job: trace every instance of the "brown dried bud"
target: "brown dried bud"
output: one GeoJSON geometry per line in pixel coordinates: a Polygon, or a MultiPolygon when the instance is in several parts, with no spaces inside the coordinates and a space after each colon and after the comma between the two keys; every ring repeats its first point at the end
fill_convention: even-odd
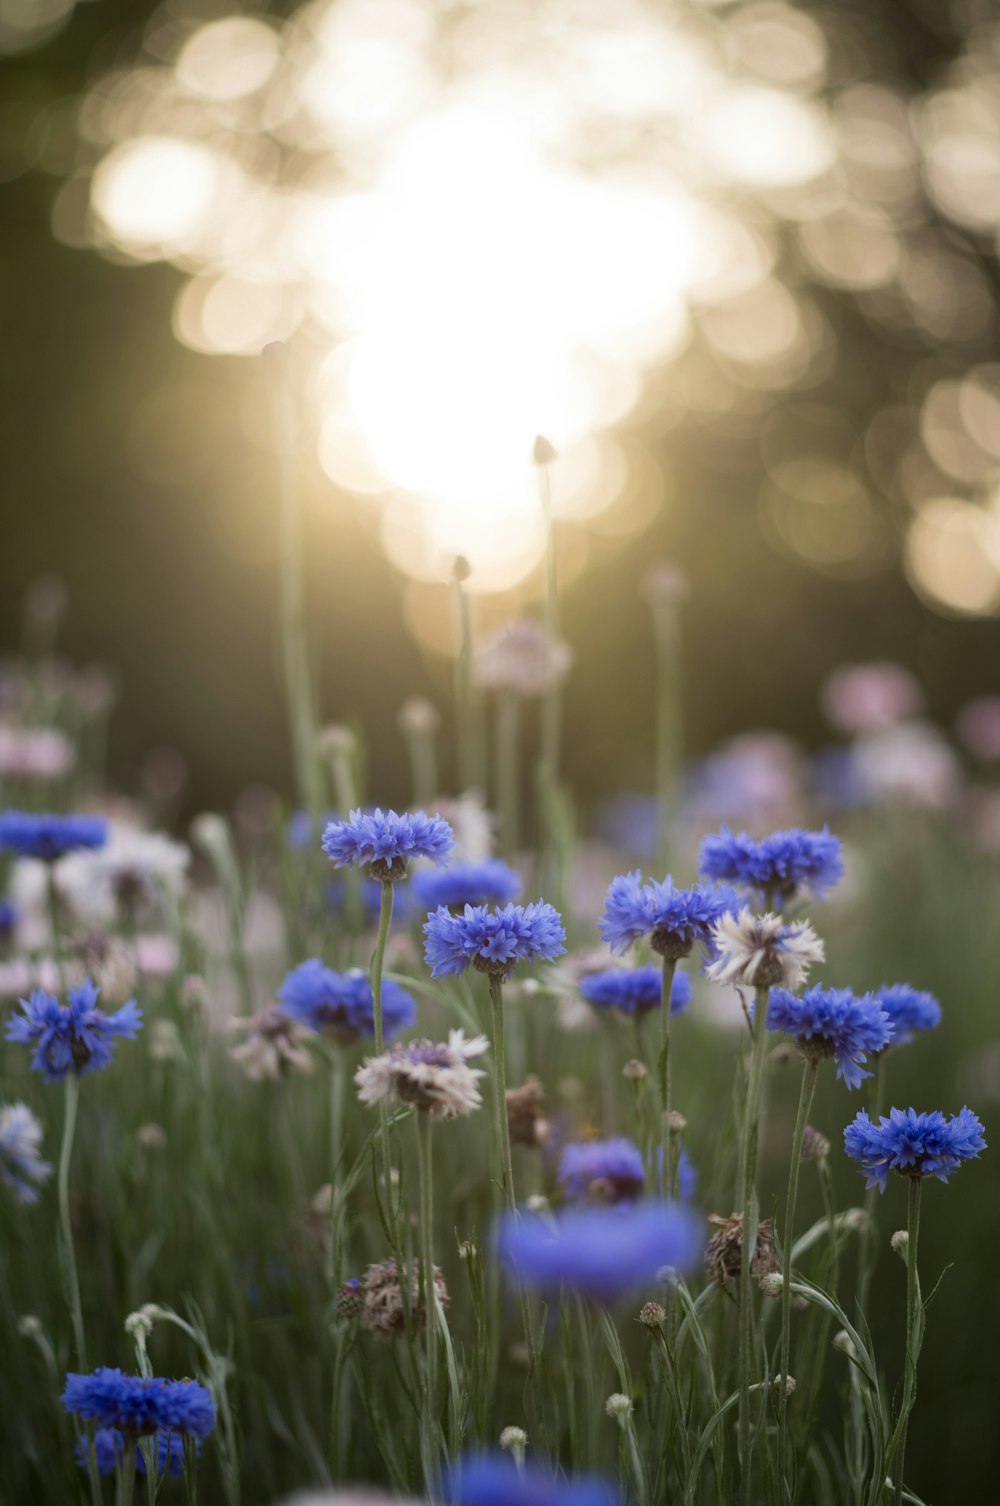
{"type": "MultiPolygon", "coordinates": [[[[718,1230],[711,1238],[705,1252],[705,1265],[709,1278],[726,1287],[729,1281],[738,1279],[741,1273],[743,1236],[743,1214],[733,1213],[728,1219],[715,1215],[709,1215],[709,1222],[717,1226],[718,1230]]],[[[755,1249],[750,1272],[759,1281],[766,1275],[777,1272],[779,1268],[774,1245],[773,1220],[769,1218],[759,1222],[755,1249]]]]}
{"type": "Polygon", "coordinates": [[[660,1328],[666,1316],[664,1308],[657,1302],[651,1301],[644,1304],[639,1313],[638,1318],[639,1322],[651,1329],[656,1329],[660,1328]]]}
{"type": "MultiPolygon", "coordinates": [[[[362,1318],[363,1326],[382,1338],[401,1337],[405,1331],[404,1312],[396,1262],[389,1260],[369,1266],[365,1279],[362,1318]]],[[[426,1326],[426,1305],[420,1300],[419,1281],[419,1261],[403,1264],[404,1276],[408,1269],[411,1283],[410,1313],[419,1328],[426,1326]]],[[[433,1278],[437,1299],[446,1311],[449,1304],[449,1296],[442,1272],[434,1266],[433,1278]]]]}
{"type": "Polygon", "coordinates": [[[804,1132],[801,1150],[801,1162],[805,1164],[824,1161],[829,1157],[831,1147],[830,1142],[823,1134],[808,1124],[804,1132]]]}
{"type": "Polygon", "coordinates": [[[677,1110],[672,1110],[668,1116],[667,1120],[669,1132],[671,1136],[679,1136],[683,1134],[687,1127],[687,1122],[685,1117],[677,1110]]]}
{"type": "Polygon", "coordinates": [[[507,1089],[505,1095],[509,1131],[511,1142],[534,1148],[546,1143],[549,1131],[549,1125],[544,1113],[545,1090],[539,1079],[531,1074],[522,1086],[507,1089]]]}

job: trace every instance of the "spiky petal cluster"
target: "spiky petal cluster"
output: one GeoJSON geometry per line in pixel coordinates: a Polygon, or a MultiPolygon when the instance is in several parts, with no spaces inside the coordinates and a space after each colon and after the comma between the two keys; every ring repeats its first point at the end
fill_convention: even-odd
{"type": "Polygon", "coordinates": [[[644,882],[640,871],[614,877],[607,892],[604,913],[599,923],[601,935],[615,953],[623,953],[635,940],[648,935],[653,950],[671,960],[687,956],[696,944],[708,945],[715,925],[722,917],[738,908],[737,898],[731,889],[701,883],[686,889],[676,888],[669,876],[662,881],[644,882]]]}
{"type": "Polygon", "coordinates": [[[127,1375],[117,1368],[100,1368],[90,1374],[68,1373],[62,1399],[66,1411],[135,1437],[145,1436],[162,1431],[204,1438],[214,1429],[215,1409],[209,1390],[196,1381],[127,1375]]]}
{"type": "Polygon", "coordinates": [[[706,877],[784,899],[805,891],[820,897],[838,882],[843,873],[840,843],[826,828],[818,832],[791,829],[777,832],[761,839],[755,839],[745,832],[736,835],[723,825],[719,833],[703,838],[700,854],[700,870],[706,877]]]}
{"type": "Polygon", "coordinates": [[[500,859],[489,858],[479,862],[457,863],[442,871],[422,870],[414,875],[412,887],[414,900],[428,912],[442,906],[452,910],[469,905],[508,903],[516,899],[522,888],[520,876],[500,859]]]}
{"type": "Polygon", "coordinates": [[[568,1143],[563,1148],[559,1163],[559,1183],[566,1197],[574,1201],[610,1204],[636,1201],[644,1191],[645,1173],[642,1153],[632,1141],[622,1136],[606,1140],[568,1143]]]}
{"type": "Polygon", "coordinates": [[[36,814],[9,810],[0,814],[0,850],[51,863],[71,852],[84,849],[98,849],[104,846],[108,835],[108,823],[102,818],[84,815],[36,814]]]}
{"type": "Polygon", "coordinates": [[[519,961],[551,961],[564,953],[565,933],[560,916],[551,904],[540,901],[525,906],[508,904],[492,911],[486,906],[466,905],[462,914],[453,914],[443,905],[429,916],[423,928],[425,937],[425,959],[434,977],[465,972],[470,966],[495,977],[506,978],[519,961]]]}
{"type": "MultiPolygon", "coordinates": [[[[96,1431],[93,1438],[94,1456],[99,1476],[111,1476],[115,1471],[117,1462],[123,1459],[125,1443],[123,1434],[118,1429],[102,1428],[96,1431]]],[[[183,1442],[181,1438],[161,1430],[157,1437],[157,1477],[168,1475],[176,1477],[183,1475],[185,1462],[183,1442]]],[[[141,1445],[134,1443],[135,1465],[136,1473],[143,1477],[146,1473],[146,1463],[141,1445]]],[[[85,1470],[88,1466],[88,1445],[81,1439],[75,1449],[78,1464],[85,1470]]]]}
{"type": "Polygon", "coordinates": [[[663,1202],[647,1202],[611,1208],[570,1209],[553,1220],[525,1212],[505,1216],[498,1227],[497,1246],[503,1264],[529,1286],[551,1291],[563,1286],[600,1301],[610,1302],[626,1291],[652,1283],[664,1266],[684,1272],[698,1261],[702,1248],[702,1221],[690,1209],[663,1202]]]}
{"type": "Polygon", "coordinates": [[[807,921],[788,923],[780,916],[772,914],[755,915],[745,907],[738,915],[726,915],[714,928],[712,939],[715,959],[706,970],[706,976],[716,983],[763,988],[779,985],[792,990],[805,981],[811,964],[825,960],[824,944],[807,921]]]}
{"type": "Polygon", "coordinates": [[[324,830],[322,847],[336,867],[359,867],[368,869],[372,877],[384,882],[396,881],[406,876],[408,862],[423,857],[437,863],[443,863],[451,853],[454,843],[452,829],[441,817],[420,812],[399,814],[377,808],[369,813],[359,809],[351,812],[349,819],[331,822],[324,830]]]}
{"type": "Polygon", "coordinates": [[[601,1477],[590,1475],[571,1478],[560,1477],[532,1462],[517,1462],[509,1453],[492,1453],[467,1457],[450,1469],[444,1481],[444,1498],[449,1506],[620,1506],[620,1497],[612,1485],[601,1477]]]}
{"type": "MultiPolygon", "coordinates": [[[[287,1016],[313,1031],[330,1035],[342,1043],[348,1043],[360,1037],[374,1038],[374,1006],[371,986],[367,974],[359,969],[341,973],[328,968],[318,959],[308,959],[288,974],[277,994],[287,1016]]],[[[383,1032],[386,1039],[391,1039],[414,1023],[416,1016],[415,1001],[405,989],[388,979],[383,979],[381,995],[383,1032]]]]}
{"type": "Polygon", "coordinates": [[[293,1072],[311,1073],[314,1062],[302,1043],[307,1032],[278,1005],[270,1003],[252,1019],[233,1021],[234,1025],[247,1030],[247,1038],[228,1052],[251,1081],[279,1081],[293,1072]]]}
{"type": "Polygon", "coordinates": [[[78,988],[70,990],[67,1004],[63,1005],[53,996],[37,990],[21,1003],[22,1014],[14,1016],[7,1024],[7,1039],[35,1047],[31,1068],[42,1073],[49,1082],[61,1082],[71,1070],[81,1075],[104,1069],[110,1064],[116,1039],[135,1037],[142,1025],[142,1012],[132,999],[111,1016],[97,1007],[98,990],[89,979],[78,988]]]}
{"type": "Polygon", "coordinates": [[[849,989],[837,989],[816,985],[799,997],[782,988],[771,989],[768,1002],[767,1029],[791,1034],[804,1056],[813,1061],[830,1058],[837,1060],[837,1074],[849,1088],[858,1088],[864,1078],[872,1075],[861,1067],[866,1057],[882,1051],[893,1040],[893,1026],[875,994],[854,995],[849,989]]]}
{"type": "Polygon", "coordinates": [[[882,1008],[887,1014],[893,1026],[893,1035],[889,1044],[893,1047],[911,1042],[915,1033],[935,1028],[940,1022],[942,1012],[940,1003],[931,993],[918,990],[905,983],[880,987],[877,991],[877,997],[882,1008]]]}
{"type": "MultiPolygon", "coordinates": [[[[580,994],[598,1010],[615,1009],[631,1018],[661,1006],[662,971],[660,967],[653,965],[636,968],[614,967],[584,976],[579,983],[580,994]]],[[[673,977],[670,1000],[670,1014],[681,1013],[688,1007],[692,993],[691,981],[687,974],[677,970],[673,977]]]]}
{"type": "Polygon", "coordinates": [[[354,1075],[360,1101],[371,1106],[383,1100],[414,1106],[436,1118],[449,1118],[470,1113],[482,1104],[477,1080],[485,1074],[468,1063],[488,1049],[488,1039],[481,1035],[466,1041],[463,1030],[451,1030],[447,1044],[418,1040],[397,1044],[388,1052],[365,1061],[354,1075]]]}
{"type": "Polygon", "coordinates": [[[885,1191],[891,1169],[907,1176],[934,1176],[945,1183],[964,1161],[975,1157],[986,1147],[982,1123],[968,1107],[949,1119],[940,1111],[918,1113],[914,1110],[891,1109],[888,1117],[882,1115],[876,1125],[863,1110],[844,1130],[845,1149],[848,1156],[859,1162],[869,1186],[885,1191]]]}
{"type": "Polygon", "coordinates": [[[37,1186],[51,1176],[52,1166],[41,1159],[39,1153],[42,1135],[41,1124],[26,1105],[19,1103],[0,1108],[0,1185],[10,1188],[18,1200],[28,1205],[38,1200],[37,1186]]]}

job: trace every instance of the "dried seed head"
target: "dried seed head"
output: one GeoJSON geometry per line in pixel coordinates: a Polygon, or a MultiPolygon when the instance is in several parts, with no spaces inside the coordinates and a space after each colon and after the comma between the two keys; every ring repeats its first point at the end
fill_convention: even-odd
{"type": "MultiPolygon", "coordinates": [[[[362,1318],[363,1326],[382,1338],[401,1337],[405,1332],[404,1311],[396,1264],[393,1259],[369,1266],[364,1280],[362,1318]]],[[[409,1271],[411,1316],[420,1328],[426,1325],[426,1305],[420,1300],[419,1281],[419,1261],[414,1261],[403,1265],[404,1275],[409,1271]]],[[[433,1278],[437,1299],[446,1311],[450,1300],[442,1272],[434,1266],[433,1278]]]]}
{"type": "Polygon", "coordinates": [[[639,1322],[651,1329],[656,1329],[660,1328],[666,1316],[664,1308],[658,1303],[651,1301],[644,1304],[640,1310],[638,1317],[639,1322]]]}
{"type": "Polygon", "coordinates": [[[534,1148],[544,1145],[548,1139],[549,1125],[544,1113],[545,1090],[539,1079],[533,1075],[528,1077],[523,1086],[506,1089],[506,1108],[510,1138],[512,1143],[534,1148]]]}
{"type": "Polygon", "coordinates": [[[682,1136],[687,1127],[687,1120],[678,1110],[672,1110],[668,1116],[667,1122],[670,1135],[676,1137],[682,1136]]]}
{"type": "Polygon", "coordinates": [[[804,1132],[801,1153],[801,1162],[805,1164],[826,1161],[831,1149],[830,1140],[812,1126],[807,1125],[804,1132]]]}
{"type": "Polygon", "coordinates": [[[630,1059],[624,1066],[622,1070],[622,1074],[628,1081],[639,1082],[645,1079],[647,1075],[647,1070],[643,1063],[636,1059],[630,1059]]]}
{"type": "Polygon", "coordinates": [[[892,1235],[890,1241],[890,1246],[892,1250],[905,1264],[908,1260],[909,1234],[907,1230],[897,1230],[892,1235]]]}
{"type": "Polygon", "coordinates": [[[768,1297],[776,1298],[781,1295],[784,1284],[784,1278],[780,1272],[771,1272],[761,1277],[759,1284],[761,1292],[768,1297]]]}
{"type": "MultiPolygon", "coordinates": [[[[728,1219],[715,1215],[709,1215],[709,1221],[719,1227],[705,1250],[705,1264],[709,1278],[726,1287],[729,1281],[738,1279],[741,1272],[743,1236],[743,1214],[733,1213],[728,1219]]],[[[759,1280],[779,1270],[774,1244],[773,1219],[763,1219],[758,1226],[756,1244],[751,1266],[751,1274],[759,1280]]]]}

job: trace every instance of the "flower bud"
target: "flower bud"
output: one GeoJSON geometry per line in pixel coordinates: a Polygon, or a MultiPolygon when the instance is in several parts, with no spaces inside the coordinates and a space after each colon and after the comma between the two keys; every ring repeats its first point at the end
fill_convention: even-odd
{"type": "Polygon", "coordinates": [[[626,1080],[634,1082],[641,1082],[647,1075],[647,1070],[641,1061],[635,1059],[631,1059],[623,1066],[622,1073],[626,1080]]]}
{"type": "Polygon", "coordinates": [[[20,1335],[26,1338],[36,1338],[42,1334],[42,1325],[40,1320],[36,1315],[26,1314],[19,1319],[17,1327],[20,1335]]]}
{"type": "Polygon", "coordinates": [[[154,1323],[149,1309],[145,1307],[129,1314],[126,1318],[124,1324],[124,1330],[130,1337],[144,1342],[153,1331],[154,1323]]]}
{"type": "Polygon", "coordinates": [[[678,1110],[672,1110],[668,1116],[667,1122],[670,1135],[676,1137],[682,1135],[687,1127],[687,1120],[678,1110]]]}
{"type": "Polygon", "coordinates": [[[897,1230],[891,1235],[890,1246],[893,1252],[906,1264],[908,1260],[909,1234],[907,1230],[897,1230]]]}
{"type": "Polygon", "coordinates": [[[638,1317],[638,1321],[652,1330],[660,1328],[666,1316],[664,1308],[658,1303],[651,1301],[644,1304],[640,1310],[638,1317]]]}
{"type": "Polygon", "coordinates": [[[499,1444],[502,1449],[513,1451],[522,1450],[526,1447],[528,1439],[526,1432],[520,1427],[513,1424],[504,1428],[499,1435],[499,1444]]]}
{"type": "Polygon", "coordinates": [[[545,435],[537,435],[534,441],[532,455],[533,464],[540,467],[550,464],[558,458],[558,452],[550,440],[545,435]]]}
{"type": "Polygon", "coordinates": [[[605,1402],[605,1411],[608,1417],[621,1421],[628,1417],[633,1409],[633,1403],[631,1399],[622,1393],[612,1393],[605,1402]]]}
{"type": "Polygon", "coordinates": [[[781,1295],[784,1285],[784,1276],[779,1272],[769,1272],[761,1277],[759,1284],[761,1292],[768,1297],[776,1298],[781,1295]]]}

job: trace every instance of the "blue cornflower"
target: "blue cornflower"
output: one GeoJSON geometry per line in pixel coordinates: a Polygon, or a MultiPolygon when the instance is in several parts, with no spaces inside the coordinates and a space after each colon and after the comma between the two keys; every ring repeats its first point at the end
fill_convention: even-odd
{"type": "Polygon", "coordinates": [[[90,1374],[68,1373],[62,1399],[66,1411],[134,1437],[145,1436],[162,1431],[205,1438],[215,1427],[215,1408],[209,1391],[195,1380],[174,1381],[161,1378],[127,1375],[119,1369],[104,1367],[90,1374]]]}
{"type": "Polygon", "coordinates": [[[17,907],[10,901],[6,899],[0,899],[0,943],[10,940],[14,933],[19,918],[17,907]]]}
{"type": "MultiPolygon", "coordinates": [[[[584,976],[579,983],[580,994],[592,1005],[599,1009],[615,1009],[624,1015],[635,1016],[660,1007],[661,997],[661,968],[654,965],[635,968],[611,968],[584,976]]],[[[687,1007],[692,995],[691,981],[687,974],[677,970],[674,975],[671,989],[670,1014],[682,1013],[687,1007]]]]}
{"type": "Polygon", "coordinates": [[[604,913],[599,923],[601,935],[615,953],[621,953],[642,936],[649,935],[652,950],[672,961],[689,955],[695,944],[710,946],[713,926],[725,915],[739,909],[737,897],[731,889],[701,883],[688,889],[677,889],[669,876],[662,881],[644,881],[639,870],[614,878],[607,892],[604,913]]]}
{"type": "Polygon", "coordinates": [[[540,901],[525,906],[508,904],[493,911],[484,905],[466,905],[462,914],[453,914],[443,905],[429,916],[423,927],[425,938],[425,959],[434,977],[465,972],[469,966],[497,978],[507,978],[518,961],[553,960],[564,953],[565,933],[559,913],[548,903],[540,901]]]}
{"type": "Polygon", "coordinates": [[[325,829],[322,840],[323,849],[337,867],[366,867],[372,877],[382,882],[393,882],[406,877],[408,860],[424,857],[441,864],[450,854],[454,844],[452,828],[439,816],[430,816],[423,812],[399,814],[377,808],[373,812],[353,811],[348,820],[333,821],[325,829]]]}
{"type": "MultiPolygon", "coordinates": [[[[314,958],[302,963],[288,974],[277,993],[285,1014],[313,1031],[331,1035],[343,1044],[362,1036],[373,1038],[375,1033],[373,995],[367,974],[359,968],[338,974],[314,958]]],[[[388,1040],[415,1023],[416,1003],[406,990],[389,979],[382,979],[382,999],[383,1034],[388,1040]]]]}
{"type": "Polygon", "coordinates": [[[815,985],[799,997],[782,988],[772,988],[768,997],[767,1030],[789,1033],[806,1059],[814,1061],[833,1058],[837,1061],[837,1074],[849,1088],[857,1088],[871,1073],[864,1071],[861,1065],[866,1056],[880,1052],[893,1040],[893,1029],[889,1017],[874,994],[855,995],[848,989],[838,989],[815,985]]]}
{"type": "MultiPolygon", "coordinates": [[[[697,1188],[698,1172],[689,1157],[686,1150],[682,1147],[677,1158],[676,1167],[677,1189],[681,1203],[690,1203],[693,1199],[697,1188]]],[[[657,1194],[663,1197],[663,1146],[657,1148],[657,1194]]]]}
{"type": "Polygon", "coordinates": [[[38,1201],[37,1185],[43,1182],[51,1175],[52,1167],[41,1159],[39,1152],[43,1128],[26,1104],[18,1103],[0,1108],[0,1186],[8,1186],[21,1203],[30,1204],[38,1201]]]}
{"type": "MultiPolygon", "coordinates": [[[[115,1472],[116,1465],[124,1456],[124,1435],[116,1428],[101,1428],[96,1431],[93,1438],[94,1455],[99,1476],[109,1476],[115,1472]]],[[[184,1446],[180,1437],[161,1430],[158,1434],[158,1451],[157,1472],[158,1476],[168,1475],[178,1477],[184,1474],[184,1446]]],[[[82,1469],[88,1469],[89,1447],[82,1438],[75,1446],[76,1459],[82,1469]]],[[[146,1464],[141,1445],[135,1443],[134,1447],[136,1472],[143,1477],[146,1473],[146,1464]]]]}
{"type": "Polygon", "coordinates": [[[885,1191],[890,1169],[908,1176],[934,1176],[945,1183],[962,1162],[976,1157],[986,1146],[982,1124],[970,1109],[964,1108],[950,1119],[939,1111],[924,1113],[893,1108],[875,1124],[864,1111],[859,1111],[854,1121],[844,1129],[845,1152],[861,1164],[869,1188],[876,1186],[885,1191]]]}
{"type": "Polygon", "coordinates": [[[755,839],[746,833],[734,834],[724,825],[718,834],[704,837],[700,853],[700,870],[706,877],[751,889],[761,894],[771,893],[775,899],[787,899],[801,891],[808,891],[819,897],[838,882],[843,873],[840,842],[826,827],[819,833],[793,829],[776,832],[762,839],[755,839]]]}
{"type": "Polygon", "coordinates": [[[665,1267],[683,1271],[696,1265],[702,1255],[703,1235],[701,1220],[687,1208],[664,1202],[648,1202],[612,1208],[571,1209],[552,1219],[524,1212],[506,1215],[498,1225],[497,1246],[501,1261],[529,1286],[552,1291],[564,1286],[605,1303],[633,1289],[653,1282],[665,1267]]]}
{"type": "Polygon", "coordinates": [[[81,815],[35,814],[10,810],[0,814],[0,850],[12,852],[18,856],[53,862],[70,852],[82,849],[100,849],[107,843],[109,826],[103,818],[81,815]]]}
{"type": "Polygon", "coordinates": [[[111,1062],[116,1038],[135,1038],[142,1024],[142,1012],[133,999],[110,1016],[97,1007],[98,988],[88,979],[77,988],[69,991],[68,1004],[63,1005],[53,996],[36,989],[27,1001],[20,1001],[23,1014],[14,1016],[7,1024],[7,1039],[22,1044],[36,1046],[31,1069],[42,1073],[49,1082],[61,1082],[71,1070],[81,1075],[105,1069],[111,1062]]]}
{"type": "Polygon", "coordinates": [[[903,983],[880,987],[877,991],[878,1001],[893,1025],[893,1035],[889,1044],[894,1047],[911,1041],[915,1032],[933,1029],[940,1023],[942,1013],[940,1003],[932,994],[915,989],[908,984],[903,983]]]}
{"type": "Polygon", "coordinates": [[[500,859],[489,858],[479,862],[459,863],[441,871],[421,870],[414,875],[412,883],[413,898],[426,910],[430,911],[442,906],[453,910],[462,908],[467,904],[504,904],[516,899],[522,888],[520,876],[500,859]]]}
{"type": "Polygon", "coordinates": [[[447,1472],[444,1481],[444,1497],[449,1506],[620,1506],[620,1497],[612,1485],[601,1477],[590,1475],[569,1479],[552,1474],[540,1466],[529,1462],[519,1464],[508,1454],[491,1454],[467,1456],[447,1472]]]}
{"type": "Polygon", "coordinates": [[[317,835],[321,835],[327,825],[340,819],[337,811],[328,811],[316,820],[308,810],[301,809],[292,813],[287,822],[285,830],[286,846],[295,851],[301,851],[311,845],[317,835]]]}
{"type": "Polygon", "coordinates": [[[560,1156],[558,1180],[567,1199],[612,1204],[635,1201],[643,1194],[645,1175],[642,1153],[632,1141],[623,1136],[600,1141],[572,1142],[565,1145],[560,1156]]]}

